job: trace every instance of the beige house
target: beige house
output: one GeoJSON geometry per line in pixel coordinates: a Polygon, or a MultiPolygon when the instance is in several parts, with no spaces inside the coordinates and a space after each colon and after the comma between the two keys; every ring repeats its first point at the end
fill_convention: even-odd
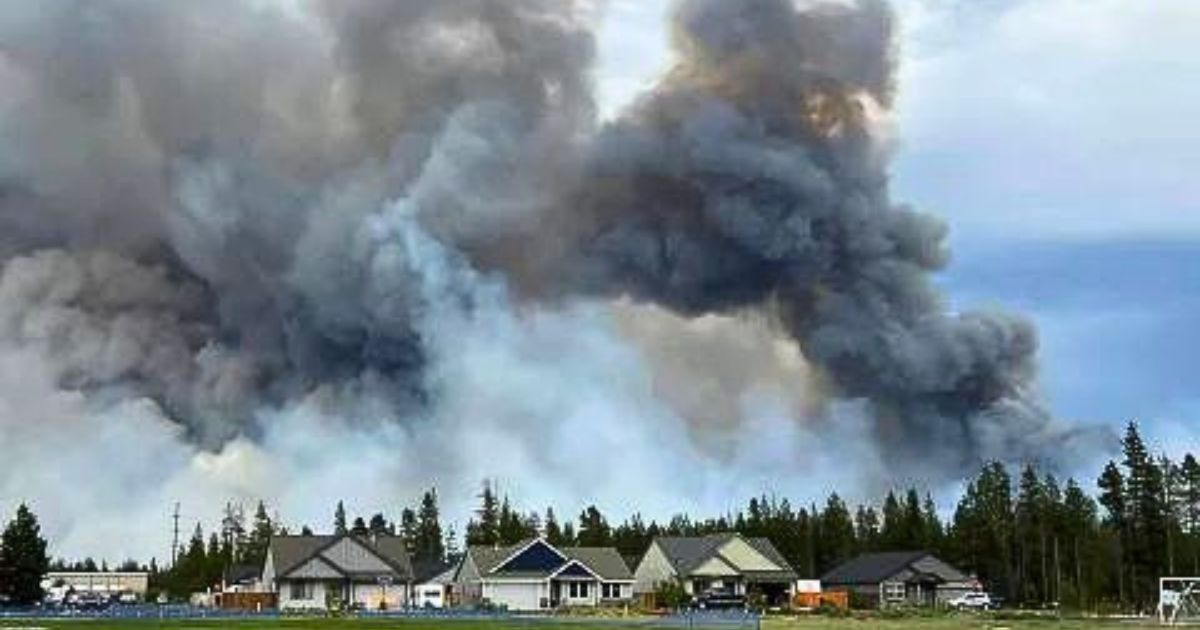
{"type": "Polygon", "coordinates": [[[797,574],[774,546],[766,538],[745,538],[735,532],[698,537],[661,537],[655,539],[635,570],[635,592],[640,595],[653,592],[666,582],[678,583],[689,596],[700,598],[715,594],[723,594],[734,597],[760,596],[767,604],[785,603],[795,591],[797,574]]]}
{"type": "Polygon", "coordinates": [[[281,610],[325,610],[342,607],[361,607],[372,610],[403,608],[410,602],[413,577],[411,564],[402,539],[396,536],[361,537],[344,534],[332,536],[277,536],[271,539],[262,576],[263,584],[278,595],[278,604],[281,610]]]}

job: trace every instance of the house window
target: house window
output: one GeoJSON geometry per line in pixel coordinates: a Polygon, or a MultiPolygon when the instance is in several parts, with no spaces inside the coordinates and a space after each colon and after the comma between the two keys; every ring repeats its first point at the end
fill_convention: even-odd
{"type": "Polygon", "coordinates": [[[621,598],[620,592],[621,588],[620,584],[610,584],[606,583],[602,585],[602,597],[605,599],[617,599],[621,598]]]}
{"type": "Polygon", "coordinates": [[[290,584],[290,599],[295,600],[306,600],[311,598],[312,589],[309,583],[302,581],[292,581],[290,584]]]}
{"type": "Polygon", "coordinates": [[[905,598],[905,585],[901,582],[886,582],[882,584],[883,598],[885,602],[902,602],[905,598]]]}

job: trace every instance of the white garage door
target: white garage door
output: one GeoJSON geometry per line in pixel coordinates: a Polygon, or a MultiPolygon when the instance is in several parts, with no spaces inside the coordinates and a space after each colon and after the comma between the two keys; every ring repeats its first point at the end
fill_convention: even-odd
{"type": "Polygon", "coordinates": [[[496,606],[506,607],[510,610],[536,610],[540,608],[541,593],[541,583],[504,583],[488,585],[488,592],[484,594],[496,606]]]}

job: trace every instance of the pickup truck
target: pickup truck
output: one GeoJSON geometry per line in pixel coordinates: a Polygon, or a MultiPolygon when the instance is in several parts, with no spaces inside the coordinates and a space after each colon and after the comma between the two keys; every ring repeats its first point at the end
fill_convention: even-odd
{"type": "Polygon", "coordinates": [[[987,592],[972,592],[966,593],[947,602],[950,607],[959,610],[981,610],[983,611],[995,609],[997,605],[987,592]]]}

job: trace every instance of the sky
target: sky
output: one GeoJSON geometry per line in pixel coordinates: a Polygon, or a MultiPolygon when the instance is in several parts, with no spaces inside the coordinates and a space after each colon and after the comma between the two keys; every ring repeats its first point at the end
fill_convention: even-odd
{"type": "MultiPolygon", "coordinates": [[[[1200,352],[1200,334],[1193,325],[1200,319],[1200,186],[1195,179],[1200,160],[1200,56],[1195,53],[1196,24],[1200,24],[1200,2],[1189,0],[899,0],[893,3],[900,17],[898,102],[894,116],[893,190],[895,198],[948,220],[953,260],[940,278],[955,308],[996,305],[1031,317],[1041,330],[1041,386],[1055,413],[1074,422],[1119,426],[1136,419],[1160,448],[1176,453],[1200,448],[1194,423],[1200,415],[1200,380],[1190,360],[1200,352]]],[[[603,111],[616,111],[670,63],[663,31],[669,0],[616,0],[601,35],[598,85],[603,111]]]]}

